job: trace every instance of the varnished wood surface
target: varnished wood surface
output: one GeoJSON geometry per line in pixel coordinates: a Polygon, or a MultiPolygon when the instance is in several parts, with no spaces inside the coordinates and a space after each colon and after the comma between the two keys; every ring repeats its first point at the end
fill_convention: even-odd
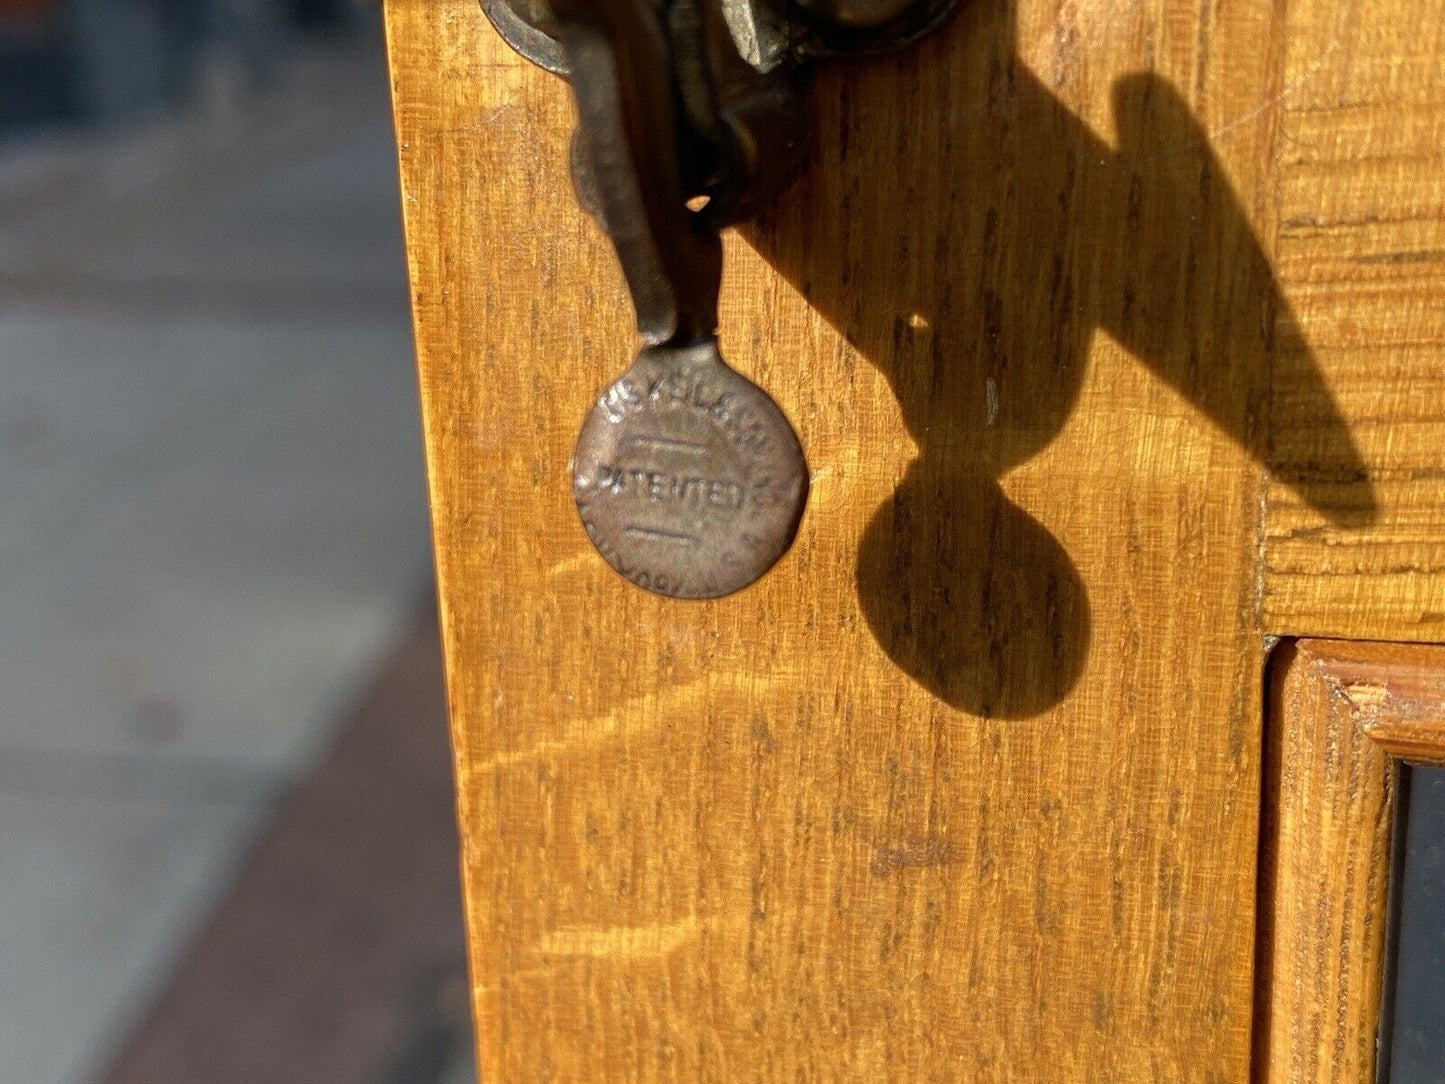
{"type": "Polygon", "coordinates": [[[483,1075],[489,1080],[1236,1081],[1250,1068],[1264,634],[1338,602],[1288,586],[1272,519],[1293,507],[1305,534],[1354,539],[1434,506],[1403,503],[1372,465],[1384,439],[1354,434],[1359,411],[1305,294],[1271,271],[1280,215],[1283,110],[1314,63],[1292,44],[1298,12],[1261,4],[974,2],[939,36],[904,56],[820,71],[812,93],[816,140],[807,174],[766,220],[729,239],[722,335],[728,359],[775,395],[799,429],[814,472],[810,505],[795,550],[758,587],[716,604],[675,604],[630,589],[591,553],[570,502],[566,467],[580,418],[636,347],[612,251],[575,206],[565,170],[571,111],[563,84],[511,55],[470,0],[389,0],[388,19],[455,741],[483,1075]]]}
{"type": "Polygon", "coordinates": [[[1306,649],[1320,657],[1314,668],[1336,697],[1346,702],[1353,722],[1390,756],[1416,763],[1438,763],[1445,752],[1445,648],[1431,645],[1387,644],[1364,642],[1317,641],[1308,643],[1306,649]]]}
{"type": "Polygon", "coordinates": [[[1445,21],[1445,6],[1435,0],[1292,0],[1288,7],[1276,189],[1278,213],[1277,271],[1305,331],[1305,340],[1283,341],[1276,361],[1264,561],[1264,614],[1271,633],[1379,640],[1445,641],[1445,303],[1445,21]],[[1329,422],[1302,401],[1300,380],[1311,372],[1310,353],[1332,387],[1364,465],[1338,454],[1329,422]],[[1301,476],[1314,480],[1322,502],[1337,510],[1333,520],[1305,506],[1286,482],[1301,476]]]}
{"type": "Polygon", "coordinates": [[[1445,647],[1308,640],[1282,646],[1271,665],[1269,745],[1262,879],[1257,1081],[1269,1084],[1363,1084],[1374,1079],[1388,933],[1388,898],[1398,758],[1439,763],[1445,760],[1445,647]]]}

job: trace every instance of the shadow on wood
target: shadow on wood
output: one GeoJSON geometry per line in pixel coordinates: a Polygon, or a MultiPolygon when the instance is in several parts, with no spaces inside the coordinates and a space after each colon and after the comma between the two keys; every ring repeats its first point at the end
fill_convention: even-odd
{"type": "MultiPolygon", "coordinates": [[[[1063,428],[1078,401],[1093,336],[1102,330],[1150,368],[1261,464],[1268,460],[1270,361],[1277,349],[1309,354],[1245,211],[1183,96],[1157,75],[1130,75],[1111,88],[1117,147],[1103,141],[1017,56],[1015,14],[1007,0],[985,0],[966,6],[943,33],[908,56],[821,73],[812,98],[817,137],[810,169],[767,220],[748,229],[748,240],[889,379],[919,453],[900,488],[872,519],[860,548],[856,582],[871,629],[892,660],[940,698],[977,716],[1023,719],[1060,703],[1078,679],[1089,652],[1090,608],[1085,583],[1057,539],[1004,494],[996,479],[1040,453],[1063,428]],[[899,125],[898,110],[915,112],[915,121],[899,125]]],[[[1364,463],[1312,357],[1301,408],[1326,417],[1327,471],[1305,471],[1285,481],[1335,525],[1365,526],[1377,508],[1364,463]]]]}

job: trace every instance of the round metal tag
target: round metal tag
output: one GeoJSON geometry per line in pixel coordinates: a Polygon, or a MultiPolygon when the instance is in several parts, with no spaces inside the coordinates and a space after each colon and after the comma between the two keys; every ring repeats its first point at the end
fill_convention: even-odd
{"type": "Polygon", "coordinates": [[[573,491],[585,530],[602,556],[617,572],[640,587],[673,598],[707,599],[725,596],[754,583],[782,557],[794,539],[807,497],[808,470],[798,438],[780,409],[765,392],[724,364],[713,341],[690,347],[649,349],[600,397],[584,425],[573,460],[573,491]]]}

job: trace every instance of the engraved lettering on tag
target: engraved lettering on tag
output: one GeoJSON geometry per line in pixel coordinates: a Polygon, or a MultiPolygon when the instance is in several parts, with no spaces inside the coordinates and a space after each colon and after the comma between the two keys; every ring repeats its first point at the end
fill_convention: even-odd
{"type": "Polygon", "coordinates": [[[662,348],[645,352],[628,372],[601,395],[583,430],[573,462],[573,491],[587,534],[608,564],[633,583],[658,593],[681,598],[713,598],[732,593],[759,578],[788,550],[805,504],[807,469],[797,437],[777,406],[760,389],[726,366],[711,343],[687,348],[662,348]]]}

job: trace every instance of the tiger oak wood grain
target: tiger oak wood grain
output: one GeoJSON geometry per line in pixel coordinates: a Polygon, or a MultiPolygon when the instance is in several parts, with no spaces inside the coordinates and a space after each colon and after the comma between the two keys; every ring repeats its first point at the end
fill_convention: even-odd
{"type": "Polygon", "coordinates": [[[1294,0],[1288,10],[1276,186],[1278,229],[1275,264],[1315,357],[1334,389],[1368,468],[1363,477],[1321,440],[1320,416],[1297,396],[1304,346],[1287,343],[1276,360],[1271,435],[1274,480],[1268,486],[1264,562],[1264,615],[1270,631],[1282,634],[1386,640],[1445,641],[1445,304],[1445,87],[1445,6],[1437,0],[1411,4],[1390,0],[1294,0]],[[1304,505],[1280,478],[1302,475],[1317,478],[1335,506],[1358,513],[1368,522],[1332,523],[1304,505]]]}
{"type": "MultiPolygon", "coordinates": [[[[1413,503],[1382,473],[1370,490],[1371,516],[1348,510],[1390,439],[1349,435],[1362,410],[1307,289],[1272,279],[1273,240],[1294,238],[1280,208],[1283,113],[1342,48],[1293,44],[1328,16],[1322,5],[972,1],[946,30],[906,55],[819,71],[811,95],[817,136],[806,175],[766,220],[728,238],[721,335],[730,362],[776,397],[800,431],[815,477],[795,550],[757,587],[718,603],[677,605],[627,587],[591,552],[570,503],[567,464],[581,417],[636,350],[628,303],[610,247],[576,208],[565,170],[572,111],[563,84],[512,55],[471,0],[388,0],[387,13],[464,843],[463,861],[483,1074],[486,1080],[1240,1081],[1250,1074],[1264,633],[1348,609],[1346,580],[1313,594],[1279,546],[1375,531],[1386,548],[1433,515],[1439,492],[1419,473],[1413,503]]],[[[1376,70],[1428,98],[1435,69],[1376,70]]],[[[1393,629],[1388,601],[1362,611],[1393,629]]]]}
{"type": "Polygon", "coordinates": [[[1445,752],[1445,648],[1433,645],[1327,641],[1307,641],[1304,650],[1316,657],[1315,670],[1346,705],[1356,725],[1389,755],[1415,763],[1438,763],[1445,752]]]}
{"type": "Polygon", "coordinates": [[[1445,763],[1445,647],[1306,640],[1282,646],[1271,664],[1269,746],[1266,770],[1266,822],[1263,844],[1257,1080],[1264,1084],[1352,1084],[1374,1080],[1383,977],[1386,969],[1389,882],[1397,784],[1397,761],[1445,763]]]}

